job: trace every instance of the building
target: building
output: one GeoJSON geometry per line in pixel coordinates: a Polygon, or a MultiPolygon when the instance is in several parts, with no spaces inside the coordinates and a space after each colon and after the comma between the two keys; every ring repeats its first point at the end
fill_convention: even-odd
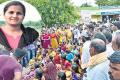
{"type": "Polygon", "coordinates": [[[82,10],[82,8],[80,12],[82,20],[85,22],[88,21],[86,22],[93,21],[95,22],[100,21],[105,21],[103,22],[112,21],[119,20],[119,17],[118,17],[120,14],[120,6],[99,6],[101,7],[97,7],[97,8],[92,10],[92,8],[90,9],[86,9],[82,10]]]}

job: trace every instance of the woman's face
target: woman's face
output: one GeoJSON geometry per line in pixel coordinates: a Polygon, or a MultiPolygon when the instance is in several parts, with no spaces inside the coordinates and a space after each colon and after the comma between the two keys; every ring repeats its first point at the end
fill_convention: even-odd
{"type": "Polygon", "coordinates": [[[16,26],[21,24],[24,18],[24,15],[22,7],[18,5],[13,5],[9,7],[5,13],[4,16],[7,24],[11,25],[16,26]]]}

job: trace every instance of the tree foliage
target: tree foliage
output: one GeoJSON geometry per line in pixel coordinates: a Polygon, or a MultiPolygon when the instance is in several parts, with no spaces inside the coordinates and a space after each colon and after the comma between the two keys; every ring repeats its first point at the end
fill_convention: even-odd
{"type": "Polygon", "coordinates": [[[98,4],[100,6],[104,6],[109,5],[109,0],[96,0],[96,4],[98,4]]]}
{"type": "Polygon", "coordinates": [[[40,13],[43,21],[47,26],[52,26],[56,24],[61,25],[59,24],[74,23],[78,18],[79,20],[79,16],[75,7],[71,5],[73,4],[69,3],[69,0],[25,0],[30,3],[36,7],[40,13]]]}
{"type": "Polygon", "coordinates": [[[120,5],[120,0],[111,0],[113,6],[114,5],[120,5]]]}
{"type": "Polygon", "coordinates": [[[0,4],[6,1],[9,1],[7,0],[0,0],[0,4]]]}
{"type": "Polygon", "coordinates": [[[100,6],[109,6],[120,5],[120,0],[96,0],[96,4],[98,4],[100,6]]]}

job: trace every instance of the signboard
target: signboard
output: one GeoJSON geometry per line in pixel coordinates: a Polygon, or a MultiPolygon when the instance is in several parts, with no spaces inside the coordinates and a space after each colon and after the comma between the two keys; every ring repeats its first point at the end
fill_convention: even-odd
{"type": "Polygon", "coordinates": [[[118,5],[114,6],[99,6],[99,9],[116,9],[120,8],[120,6],[116,6],[118,5]]]}
{"type": "Polygon", "coordinates": [[[101,15],[113,15],[120,14],[120,11],[113,11],[109,12],[101,12],[101,15]]]}

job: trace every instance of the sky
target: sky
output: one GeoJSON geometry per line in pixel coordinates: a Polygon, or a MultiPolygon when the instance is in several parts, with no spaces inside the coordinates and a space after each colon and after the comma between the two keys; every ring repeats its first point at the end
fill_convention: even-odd
{"type": "Polygon", "coordinates": [[[95,1],[96,0],[70,0],[74,5],[79,6],[80,6],[85,3],[92,4],[90,5],[96,6],[95,1]]]}

